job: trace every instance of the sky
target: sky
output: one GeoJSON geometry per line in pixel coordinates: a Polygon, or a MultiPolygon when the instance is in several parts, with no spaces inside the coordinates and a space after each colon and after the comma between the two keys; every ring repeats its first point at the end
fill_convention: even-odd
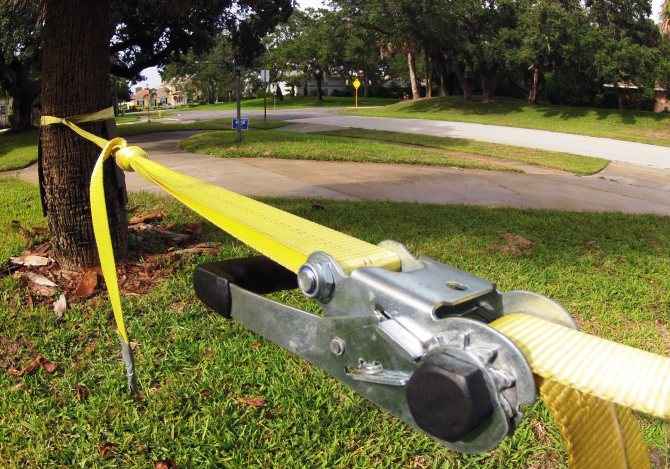
{"type": "MultiPolygon", "coordinates": [[[[146,78],[147,80],[139,83],[134,86],[147,86],[151,88],[154,88],[161,84],[162,81],[158,72],[157,67],[152,67],[144,70],[142,73],[146,78]]],[[[323,7],[323,0],[299,0],[299,8],[304,9],[310,7],[316,9],[323,7]]],[[[662,4],[664,0],[652,0],[653,13],[652,18],[658,22],[658,16],[660,12],[662,4]]]]}

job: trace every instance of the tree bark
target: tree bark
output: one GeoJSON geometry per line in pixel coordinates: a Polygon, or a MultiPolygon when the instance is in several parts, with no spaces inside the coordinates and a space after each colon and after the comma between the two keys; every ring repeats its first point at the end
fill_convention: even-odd
{"type": "Polygon", "coordinates": [[[426,98],[432,98],[432,62],[428,45],[425,48],[425,70],[426,94],[426,98]]]}
{"type": "Polygon", "coordinates": [[[407,53],[409,72],[412,91],[412,99],[415,100],[420,99],[420,86],[417,75],[416,70],[416,63],[414,51],[410,49],[407,53]]]}
{"type": "Polygon", "coordinates": [[[319,69],[317,69],[314,73],[315,81],[316,79],[317,89],[317,101],[319,101],[323,100],[322,91],[322,87],[323,71],[319,69]]]}
{"type": "Polygon", "coordinates": [[[438,64],[440,79],[440,84],[439,97],[445,97],[450,95],[448,87],[448,76],[449,76],[447,64],[445,60],[438,58],[438,64]]]}
{"type": "MultiPolygon", "coordinates": [[[[45,3],[42,109],[43,115],[65,117],[94,112],[108,107],[110,101],[109,0],[51,0],[45,3]]],[[[58,260],[65,267],[74,268],[99,265],[91,219],[89,189],[91,173],[101,150],[94,144],[84,139],[62,124],[40,127],[45,209],[47,213],[51,242],[58,260]]],[[[117,257],[127,256],[128,238],[124,208],[118,188],[113,159],[109,159],[104,168],[105,191],[111,236],[117,257]]],[[[105,123],[100,121],[80,124],[83,129],[100,136],[106,137],[105,123]]]]}
{"type": "Polygon", "coordinates": [[[527,94],[527,102],[530,104],[537,104],[538,98],[541,91],[544,87],[545,81],[544,75],[540,69],[534,67],[533,74],[532,84],[527,94]]]}
{"type": "Polygon", "coordinates": [[[303,83],[303,95],[304,97],[308,97],[308,81],[306,78],[303,83]]]}
{"type": "Polygon", "coordinates": [[[369,82],[367,77],[367,73],[364,71],[363,70],[363,74],[362,78],[363,78],[362,82],[364,90],[364,97],[367,98],[369,97],[369,82]]]}
{"type": "Polygon", "coordinates": [[[10,95],[13,99],[12,109],[14,116],[14,120],[10,130],[15,131],[21,131],[30,130],[32,127],[32,104],[37,96],[38,95],[30,95],[23,93],[11,94],[10,95]]]}
{"type": "Polygon", "coordinates": [[[464,94],[464,99],[465,103],[472,103],[472,93],[471,88],[464,74],[463,68],[459,62],[451,57],[449,57],[449,61],[451,65],[451,67],[454,71],[463,90],[464,94]]]}

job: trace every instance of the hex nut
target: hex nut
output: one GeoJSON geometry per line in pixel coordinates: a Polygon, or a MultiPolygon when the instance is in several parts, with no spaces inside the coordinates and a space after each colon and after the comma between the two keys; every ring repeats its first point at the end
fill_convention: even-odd
{"type": "Polygon", "coordinates": [[[414,373],[405,387],[406,396],[410,411],[418,426],[423,430],[436,437],[449,442],[459,441],[487,419],[493,413],[493,402],[488,390],[482,370],[477,365],[452,356],[447,353],[441,353],[432,356],[414,373]]]}

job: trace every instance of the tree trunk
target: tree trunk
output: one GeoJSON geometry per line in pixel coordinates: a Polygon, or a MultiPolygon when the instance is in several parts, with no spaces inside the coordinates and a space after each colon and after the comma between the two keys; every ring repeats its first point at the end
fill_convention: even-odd
{"type": "Polygon", "coordinates": [[[471,88],[464,74],[463,68],[459,62],[450,57],[451,68],[453,69],[463,90],[464,94],[464,99],[465,103],[472,103],[472,93],[471,88]]]}
{"type": "Polygon", "coordinates": [[[364,70],[363,75],[363,80],[362,82],[364,90],[364,97],[367,98],[369,97],[369,82],[367,76],[367,74],[364,70]]]}
{"type": "Polygon", "coordinates": [[[9,94],[13,99],[13,103],[12,108],[14,116],[14,120],[10,130],[14,131],[24,131],[32,128],[32,116],[31,107],[37,95],[28,95],[22,92],[23,93],[9,94]]]}
{"type": "Polygon", "coordinates": [[[309,80],[305,79],[303,85],[303,95],[304,97],[308,97],[308,81],[309,80]]]}
{"type": "Polygon", "coordinates": [[[322,85],[323,73],[321,70],[317,70],[316,72],[315,70],[314,76],[316,81],[317,89],[317,101],[321,101],[323,100],[322,91],[322,85]]]}
{"type": "Polygon", "coordinates": [[[407,53],[409,72],[412,91],[412,99],[415,100],[420,99],[420,86],[416,71],[416,64],[415,55],[413,50],[409,50],[407,53]]]}
{"type": "Polygon", "coordinates": [[[425,46],[425,70],[426,94],[426,98],[432,98],[432,62],[428,46],[425,46]]]}
{"type": "Polygon", "coordinates": [[[494,91],[493,80],[486,72],[481,65],[480,67],[479,74],[480,76],[482,92],[483,102],[488,103],[494,101],[494,91]]]}
{"type": "Polygon", "coordinates": [[[527,94],[527,102],[530,104],[537,104],[539,94],[544,87],[545,81],[544,74],[536,67],[533,72],[533,77],[532,84],[527,94]]]}
{"type": "Polygon", "coordinates": [[[439,97],[445,97],[450,95],[448,87],[448,75],[449,77],[448,69],[446,61],[442,59],[438,59],[438,63],[440,79],[440,86],[439,97]]]}
{"type": "MultiPolygon", "coordinates": [[[[98,111],[108,107],[110,101],[109,0],[51,0],[45,4],[42,110],[45,116],[66,117],[98,111]]],[[[101,149],[63,125],[41,126],[42,163],[45,209],[47,213],[51,242],[58,260],[65,267],[72,268],[99,265],[91,219],[89,190],[90,176],[101,149]]],[[[105,193],[112,241],[117,257],[127,256],[128,238],[124,208],[118,188],[113,159],[109,159],[105,166],[105,193]]],[[[100,136],[106,136],[105,122],[80,123],[83,129],[100,136]]]]}

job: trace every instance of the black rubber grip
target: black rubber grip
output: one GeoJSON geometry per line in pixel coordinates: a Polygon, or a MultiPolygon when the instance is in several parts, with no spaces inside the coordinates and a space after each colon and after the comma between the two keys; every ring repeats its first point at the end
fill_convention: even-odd
{"type": "Polygon", "coordinates": [[[203,303],[216,312],[226,318],[231,318],[232,302],[230,292],[230,284],[235,284],[242,288],[257,294],[265,294],[297,288],[297,275],[293,272],[264,256],[241,258],[197,265],[193,277],[193,283],[196,294],[203,303]]]}

